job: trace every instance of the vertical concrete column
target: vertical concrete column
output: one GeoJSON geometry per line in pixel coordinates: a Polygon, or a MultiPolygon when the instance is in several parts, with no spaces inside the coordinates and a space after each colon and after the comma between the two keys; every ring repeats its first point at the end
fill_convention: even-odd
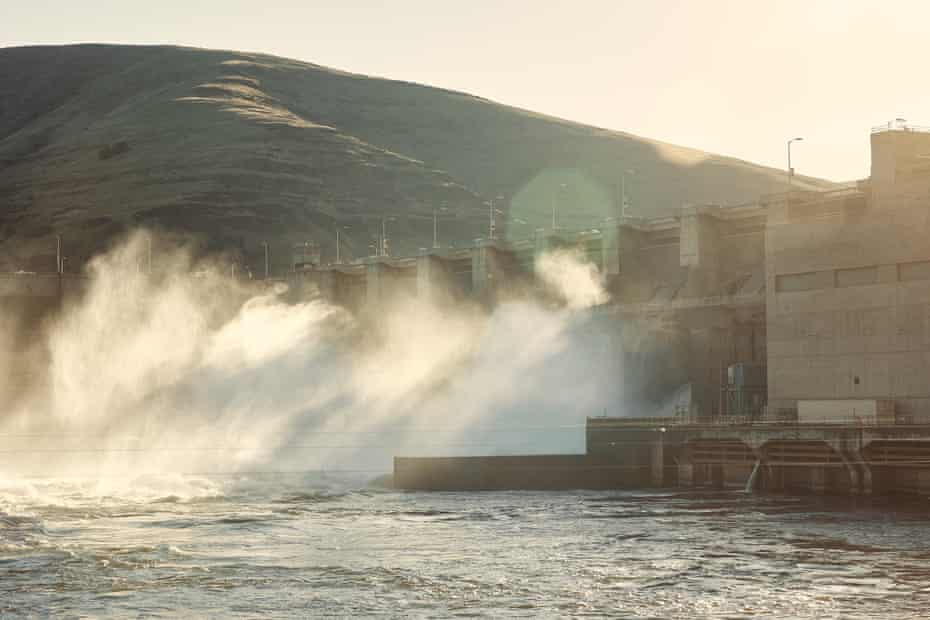
{"type": "Polygon", "coordinates": [[[336,302],[336,280],[340,274],[332,269],[322,269],[313,271],[316,277],[316,283],[321,297],[326,300],[332,302],[336,302]]]}
{"type": "Polygon", "coordinates": [[[605,237],[604,250],[606,254],[604,261],[607,275],[617,275],[634,280],[641,279],[650,275],[645,267],[641,258],[643,233],[636,229],[630,224],[623,224],[618,226],[609,228],[605,231],[605,237]]]}
{"type": "Polygon", "coordinates": [[[377,309],[386,299],[386,291],[389,266],[382,262],[373,260],[366,265],[366,306],[368,310],[377,309]]]}
{"type": "Polygon", "coordinates": [[[824,493],[826,490],[826,467],[822,466],[810,466],[810,476],[809,480],[810,490],[815,493],[824,493]]]}
{"type": "Polygon", "coordinates": [[[493,296],[496,284],[495,279],[497,273],[498,249],[493,242],[483,241],[472,248],[472,291],[480,298],[487,298],[493,296]]]}
{"type": "Polygon", "coordinates": [[[664,443],[665,436],[665,432],[657,432],[657,438],[652,442],[651,453],[651,481],[654,486],[662,488],[665,484],[665,447],[664,443]]]}
{"type": "Polygon", "coordinates": [[[710,482],[712,487],[718,489],[724,488],[725,484],[725,469],[724,465],[716,464],[709,465],[710,482]]]}
{"type": "Polygon", "coordinates": [[[698,487],[705,486],[710,477],[709,470],[709,465],[705,464],[692,464],[692,485],[698,487]]]}
{"type": "Polygon", "coordinates": [[[889,466],[880,466],[871,471],[872,490],[873,494],[882,495],[894,494],[897,487],[897,468],[889,466]]]}
{"type": "Polygon", "coordinates": [[[767,465],[764,471],[765,475],[764,479],[763,486],[767,491],[783,491],[785,486],[784,483],[784,468],[770,465],[767,465]]]}
{"type": "Polygon", "coordinates": [[[859,466],[859,485],[858,489],[860,494],[865,495],[871,495],[873,491],[872,471],[870,465],[866,463],[860,453],[856,462],[859,466]]]}
{"type": "Polygon", "coordinates": [[[605,276],[618,276],[621,271],[621,244],[620,227],[617,225],[611,225],[604,228],[602,232],[601,259],[601,263],[603,267],[603,272],[605,276]]]}
{"type": "Polygon", "coordinates": [[[443,283],[444,269],[441,258],[431,254],[423,254],[417,257],[416,264],[416,276],[417,296],[422,299],[429,301],[436,301],[439,296],[439,290],[443,283]]]}
{"type": "Polygon", "coordinates": [[[689,268],[689,278],[686,287],[688,296],[701,297],[717,294],[720,282],[719,249],[720,241],[715,218],[694,207],[687,207],[681,211],[680,245],[680,266],[689,268]]]}

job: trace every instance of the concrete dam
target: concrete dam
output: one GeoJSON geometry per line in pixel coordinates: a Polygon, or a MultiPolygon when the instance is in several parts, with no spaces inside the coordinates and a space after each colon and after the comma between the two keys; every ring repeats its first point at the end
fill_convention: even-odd
{"type": "Polygon", "coordinates": [[[681,335],[675,354],[693,394],[690,403],[672,416],[657,418],[587,418],[587,451],[581,455],[395,460],[395,484],[401,488],[423,489],[584,488],[698,486],[853,494],[930,493],[930,169],[923,154],[930,148],[930,130],[895,122],[872,129],[872,175],[847,188],[822,193],[794,192],[762,197],[757,204],[734,207],[687,207],[674,219],[621,223],[602,239],[602,262],[614,299],[613,313],[626,318],[657,317],[681,335]]]}
{"type": "MultiPolygon", "coordinates": [[[[930,130],[894,123],[872,129],[872,176],[840,189],[824,192],[786,190],[743,205],[688,205],[672,217],[645,219],[618,216],[581,231],[545,230],[522,242],[483,238],[469,248],[424,250],[414,257],[375,256],[347,263],[301,258],[284,277],[294,301],[318,295],[376,323],[381,308],[410,295],[442,304],[492,305],[540,289],[532,268],[537,257],[555,248],[570,249],[599,271],[611,300],[589,311],[618,327],[604,336],[624,363],[616,380],[636,387],[630,402],[658,402],[676,390],[687,394],[662,418],[588,417],[586,453],[575,455],[395,459],[395,484],[407,488],[543,488],[688,485],[734,485],[773,490],[801,488],[848,493],[930,492],[930,167],[924,154],[930,151],[930,130]]],[[[58,308],[80,293],[82,278],[60,274],[9,274],[0,278],[0,308],[27,307],[29,317],[58,308]]]]}

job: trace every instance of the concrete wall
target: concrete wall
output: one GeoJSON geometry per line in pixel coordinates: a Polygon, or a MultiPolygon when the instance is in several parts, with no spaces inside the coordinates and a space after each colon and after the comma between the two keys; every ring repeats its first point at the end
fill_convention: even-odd
{"type": "Polygon", "coordinates": [[[930,148],[930,136],[904,136],[901,144],[893,133],[873,137],[873,193],[871,200],[822,202],[807,209],[785,203],[770,210],[766,235],[766,271],[769,403],[772,409],[793,409],[798,399],[838,399],[849,398],[894,399],[899,415],[930,419],[930,200],[915,201],[910,180],[901,187],[901,170],[895,158],[914,151],[916,143],[930,148]]]}
{"type": "Polygon", "coordinates": [[[394,457],[393,484],[395,488],[414,490],[441,491],[465,490],[472,491],[525,489],[530,490],[599,489],[644,487],[650,484],[651,468],[648,460],[625,458],[621,455],[613,456],[583,455],[484,456],[464,457],[414,458],[394,457]]]}
{"type": "Polygon", "coordinates": [[[83,276],[67,274],[41,274],[27,273],[25,274],[0,274],[0,312],[5,319],[15,318],[32,322],[57,309],[65,302],[82,294],[88,282],[83,276]]]}
{"type": "Polygon", "coordinates": [[[687,279],[683,294],[696,297],[713,295],[717,292],[720,282],[721,264],[725,259],[721,255],[721,232],[716,219],[693,208],[684,209],[681,219],[679,262],[681,267],[687,270],[687,279]]]}
{"type": "Polygon", "coordinates": [[[925,204],[930,198],[930,133],[902,128],[875,132],[871,134],[872,166],[870,183],[874,207],[891,209],[925,204]]]}

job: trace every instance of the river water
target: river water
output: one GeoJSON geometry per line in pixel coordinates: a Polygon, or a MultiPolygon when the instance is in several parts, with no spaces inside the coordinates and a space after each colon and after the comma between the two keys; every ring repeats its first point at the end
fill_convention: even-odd
{"type": "Polygon", "coordinates": [[[616,492],[409,493],[369,488],[361,476],[253,474],[239,476],[151,477],[124,481],[10,480],[0,481],[0,617],[282,617],[286,616],[497,617],[611,616],[629,618],[920,618],[930,610],[930,542],[926,504],[889,506],[819,498],[757,497],[742,493],[616,492]]]}

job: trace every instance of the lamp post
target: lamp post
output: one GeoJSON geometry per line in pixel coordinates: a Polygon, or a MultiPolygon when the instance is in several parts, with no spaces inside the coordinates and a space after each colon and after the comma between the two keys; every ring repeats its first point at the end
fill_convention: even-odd
{"type": "Polygon", "coordinates": [[[495,213],[499,213],[503,214],[503,212],[495,208],[494,205],[495,200],[502,201],[504,198],[501,194],[488,201],[489,211],[489,240],[494,240],[496,236],[496,230],[495,213]]]}
{"type": "Polygon", "coordinates": [[[805,139],[802,137],[796,137],[787,141],[787,150],[788,184],[788,189],[789,193],[791,190],[794,172],[794,170],[791,164],[791,146],[792,142],[801,141],[805,139]]]}
{"type": "Polygon", "coordinates": [[[381,247],[380,256],[387,256],[387,247],[386,224],[386,220],[382,219],[381,247]]]}
{"type": "Polygon", "coordinates": [[[434,206],[433,213],[433,249],[439,249],[440,247],[438,240],[438,211],[448,211],[447,203],[443,203],[443,205],[437,209],[434,206]]]}
{"type": "Polygon", "coordinates": [[[388,256],[388,240],[386,230],[386,223],[395,221],[397,219],[393,217],[382,218],[381,222],[382,226],[380,249],[379,256],[386,257],[388,256]]]}
{"type": "Polygon", "coordinates": [[[627,217],[629,214],[629,203],[626,191],[626,179],[628,174],[631,175],[635,174],[635,169],[626,169],[621,172],[621,217],[627,217]]]}
{"type": "Polygon", "coordinates": [[[336,231],[336,264],[341,264],[341,229],[349,230],[351,227],[347,225],[343,226],[337,226],[336,231]]]}
{"type": "Polygon", "coordinates": [[[557,207],[558,207],[563,195],[566,191],[567,187],[567,183],[561,183],[559,186],[559,191],[556,199],[553,203],[552,206],[551,229],[554,234],[557,228],[557,207]]]}
{"type": "Polygon", "coordinates": [[[264,278],[266,281],[269,277],[269,248],[267,242],[261,242],[264,249],[264,278]]]}

